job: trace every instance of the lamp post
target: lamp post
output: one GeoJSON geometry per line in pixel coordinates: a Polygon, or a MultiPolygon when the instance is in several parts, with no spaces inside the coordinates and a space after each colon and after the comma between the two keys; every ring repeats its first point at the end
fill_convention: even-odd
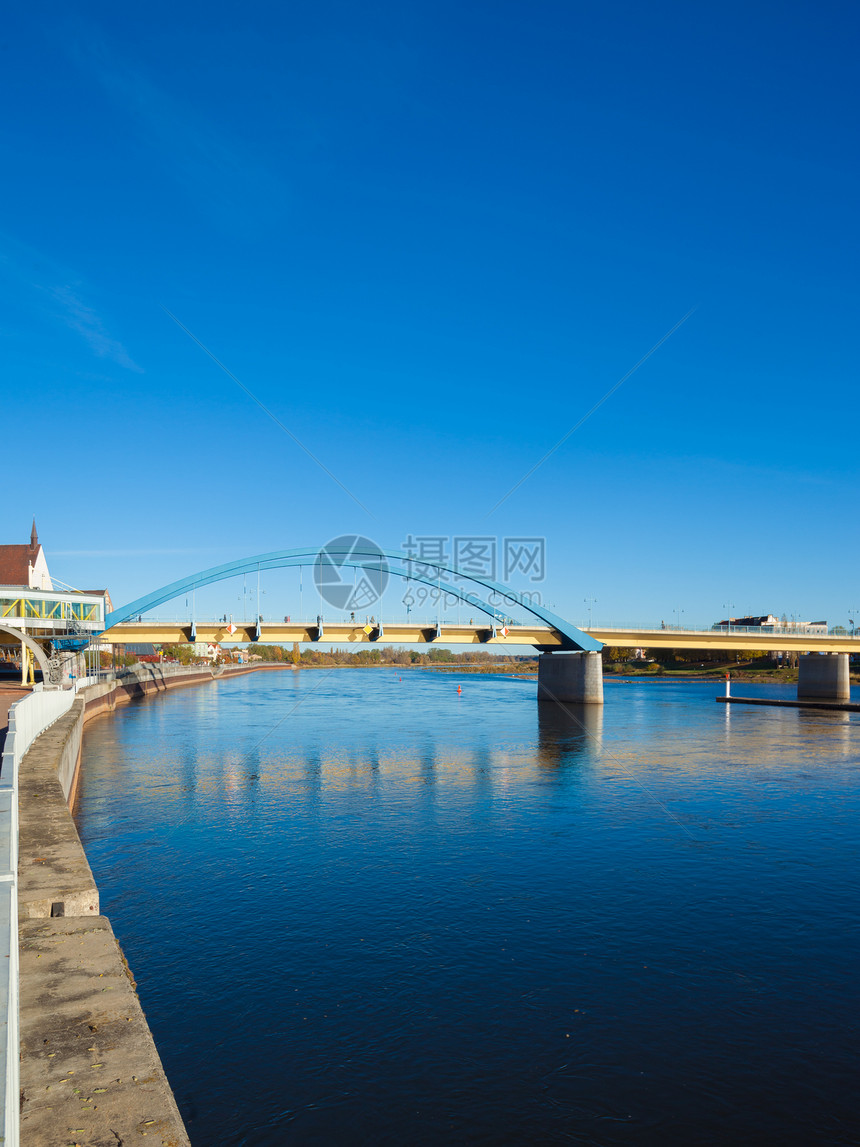
{"type": "Polygon", "coordinates": [[[856,623],[856,619],[860,613],[860,609],[856,607],[848,610],[849,614],[853,615],[848,618],[850,624],[852,628],[851,633],[852,636],[856,636],[858,627],[856,623]]]}
{"type": "Polygon", "coordinates": [[[677,622],[676,628],[680,630],[681,626],[681,615],[685,611],[679,607],[672,611],[676,614],[677,622]]]}
{"type": "Polygon", "coordinates": [[[728,632],[731,632],[731,610],[735,608],[734,603],[724,603],[723,607],[726,612],[727,624],[728,628],[728,632]]]}
{"type": "Polygon", "coordinates": [[[597,603],[597,599],[593,598],[588,598],[583,601],[588,607],[589,623],[588,628],[590,629],[592,627],[592,623],[593,605],[597,603]]]}

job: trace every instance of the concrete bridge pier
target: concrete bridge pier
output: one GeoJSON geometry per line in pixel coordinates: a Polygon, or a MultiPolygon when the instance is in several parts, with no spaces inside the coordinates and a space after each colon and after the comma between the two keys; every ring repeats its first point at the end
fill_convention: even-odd
{"type": "Polygon", "coordinates": [[[797,695],[798,700],[818,700],[849,701],[850,693],[848,653],[832,653],[830,654],[808,654],[799,657],[799,665],[797,695]]]}
{"type": "Polygon", "coordinates": [[[602,658],[600,652],[571,652],[567,653],[542,653],[538,660],[538,701],[569,702],[581,704],[603,705],[603,685],[602,658]]]}

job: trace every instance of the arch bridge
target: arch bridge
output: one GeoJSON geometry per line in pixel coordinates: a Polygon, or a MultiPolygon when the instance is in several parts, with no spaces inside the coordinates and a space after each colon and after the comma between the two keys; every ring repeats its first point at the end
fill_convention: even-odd
{"type": "Polygon", "coordinates": [[[197,573],[162,587],[107,614],[101,640],[112,642],[145,641],[192,642],[202,640],[223,642],[284,641],[392,641],[400,643],[427,643],[444,637],[447,642],[526,644],[543,651],[598,652],[602,643],[527,596],[483,576],[444,563],[414,560],[405,552],[330,542],[324,549],[299,549],[276,551],[238,560],[197,573]],[[323,610],[313,622],[264,620],[259,614],[252,622],[233,622],[226,614],[221,621],[198,621],[193,615],[187,622],[157,622],[145,620],[144,615],[158,606],[213,583],[244,574],[261,575],[268,570],[315,566],[317,583],[334,580],[341,569],[353,569],[379,582],[392,576],[428,586],[439,594],[455,599],[485,619],[477,624],[442,624],[439,615],[433,624],[408,621],[387,623],[375,615],[376,596],[366,610],[350,609],[347,597],[341,605],[329,603],[325,609],[338,615],[375,610],[372,624],[359,620],[327,620],[323,610]]]}
{"type": "Polygon", "coordinates": [[[445,563],[415,559],[403,551],[383,550],[364,539],[347,537],[330,542],[324,549],[281,550],[242,559],[206,570],[164,586],[106,615],[101,641],[123,642],[148,640],[190,642],[206,639],[219,642],[294,641],[391,641],[399,643],[423,643],[443,640],[453,643],[496,643],[534,646],[542,655],[539,661],[538,698],[546,700],[603,703],[601,642],[526,596],[486,577],[445,563]],[[315,565],[317,586],[325,584],[329,595],[344,588],[339,571],[352,568],[378,585],[392,575],[429,586],[438,591],[440,606],[443,591],[485,618],[482,624],[442,625],[439,613],[434,623],[387,623],[382,619],[356,620],[347,594],[332,606],[337,614],[351,613],[350,620],[326,621],[321,611],[314,623],[265,622],[259,613],[251,625],[234,623],[225,615],[221,622],[198,622],[194,616],[186,623],[168,623],[168,633],[161,624],[144,621],[143,615],[157,606],[208,585],[247,573],[262,575],[265,571],[315,565]]]}

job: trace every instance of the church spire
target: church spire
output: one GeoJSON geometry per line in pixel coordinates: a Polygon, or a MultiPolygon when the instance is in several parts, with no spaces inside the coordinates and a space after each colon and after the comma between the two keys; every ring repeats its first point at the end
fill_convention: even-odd
{"type": "Polygon", "coordinates": [[[30,548],[35,551],[39,545],[38,535],[36,525],[35,518],[34,516],[30,539],[30,548]]]}

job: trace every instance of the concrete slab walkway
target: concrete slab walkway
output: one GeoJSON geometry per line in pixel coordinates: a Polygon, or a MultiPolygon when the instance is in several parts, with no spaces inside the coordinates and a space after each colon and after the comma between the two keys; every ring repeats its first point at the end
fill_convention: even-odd
{"type": "Polygon", "coordinates": [[[21,1040],[21,1140],[23,1147],[56,1147],[60,1144],[113,1147],[146,1141],[164,1147],[188,1147],[189,1141],[135,990],[107,918],[89,917],[25,920],[20,923],[21,1040]]]}
{"type": "Polygon", "coordinates": [[[72,790],[84,718],[84,702],[77,699],[70,710],[38,737],[21,762],[19,777],[19,891],[21,1144],[25,1147],[116,1147],[142,1141],[163,1147],[189,1147],[189,1141],[129,972],[108,920],[99,914],[98,892],[67,804],[67,794],[72,790]]]}

